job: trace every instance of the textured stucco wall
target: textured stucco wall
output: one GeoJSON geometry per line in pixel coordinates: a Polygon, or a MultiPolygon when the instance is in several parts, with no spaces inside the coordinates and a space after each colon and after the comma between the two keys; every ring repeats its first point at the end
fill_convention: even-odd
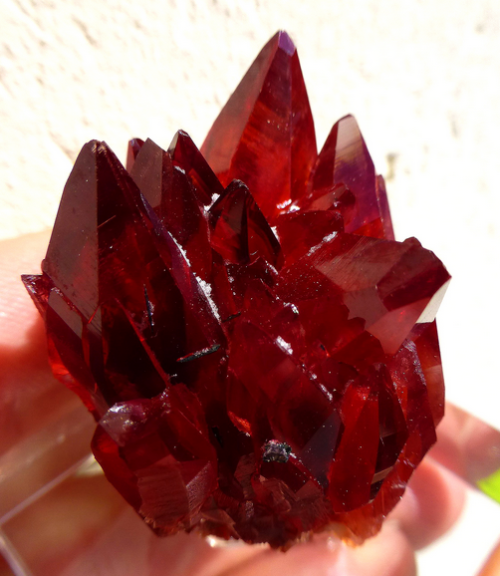
{"type": "MultiPolygon", "coordinates": [[[[356,114],[379,171],[387,176],[390,198],[398,239],[414,235],[443,259],[454,278],[440,315],[443,356],[450,398],[500,427],[498,380],[499,266],[500,167],[498,137],[500,126],[500,3],[496,0],[397,0],[309,1],[155,0],[142,4],[128,0],[0,0],[0,239],[47,228],[53,221],[64,183],[82,143],[92,138],[105,139],[122,159],[130,136],[151,137],[165,148],[177,128],[185,128],[199,146],[216,114],[262,45],[279,28],[286,28],[297,43],[321,145],[335,119],[349,112],[356,114]]],[[[464,557],[450,573],[471,574],[464,557]]],[[[486,550],[489,537],[481,537],[475,545],[486,550]]],[[[428,575],[437,560],[423,560],[428,575]]]]}

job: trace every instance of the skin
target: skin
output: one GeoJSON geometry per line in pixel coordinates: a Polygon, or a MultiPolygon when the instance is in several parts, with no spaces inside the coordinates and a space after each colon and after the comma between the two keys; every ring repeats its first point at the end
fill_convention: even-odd
{"type": "Polygon", "coordinates": [[[500,542],[499,542],[482,569],[478,576],[498,576],[500,573],[500,542]]]}
{"type": "MultiPolygon", "coordinates": [[[[385,523],[380,534],[358,547],[348,547],[333,536],[320,535],[308,543],[296,545],[285,554],[259,546],[234,545],[214,548],[198,536],[181,534],[163,539],[155,537],[100,474],[86,474],[69,478],[5,524],[5,533],[29,567],[36,567],[36,574],[59,574],[77,576],[90,573],[96,576],[161,576],[238,576],[286,574],[290,576],[300,576],[313,573],[317,576],[412,576],[416,574],[415,551],[435,541],[455,523],[463,507],[466,484],[462,478],[472,479],[500,467],[500,437],[486,433],[476,420],[450,406],[438,432],[440,439],[437,446],[416,471],[402,500],[385,523]],[[478,460],[477,453],[488,454],[488,462],[478,460]]],[[[19,278],[20,273],[37,273],[49,239],[47,232],[0,243],[0,425],[0,455],[35,432],[51,414],[63,411],[74,396],[55,382],[48,366],[43,324],[19,278]]],[[[487,576],[500,573],[500,548],[480,575],[487,576]]],[[[82,407],[82,419],[87,418],[82,407]]]]}

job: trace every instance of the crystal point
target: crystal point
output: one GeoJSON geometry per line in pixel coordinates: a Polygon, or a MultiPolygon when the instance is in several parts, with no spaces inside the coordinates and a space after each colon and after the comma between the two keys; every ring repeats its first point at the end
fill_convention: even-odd
{"type": "Polygon", "coordinates": [[[246,186],[241,181],[235,180],[228,186],[226,190],[216,201],[210,209],[211,237],[212,247],[229,262],[236,264],[247,264],[261,257],[275,266],[280,252],[280,245],[269,225],[246,186]]]}
{"type": "Polygon", "coordinates": [[[223,191],[223,187],[205,159],[187,133],[183,130],[179,130],[172,140],[168,150],[174,164],[183,170],[187,172],[190,178],[198,200],[204,205],[210,205],[214,195],[220,195],[223,191]]]}
{"type": "Polygon", "coordinates": [[[340,184],[344,184],[353,194],[356,201],[353,215],[346,225],[346,232],[356,233],[381,238],[394,239],[383,180],[377,180],[374,165],[356,120],[352,115],[348,115],[338,121],[333,127],[317,159],[311,184],[312,190],[316,196],[319,192],[324,193],[340,184]]]}
{"type": "Polygon", "coordinates": [[[144,144],[143,139],[135,138],[130,140],[128,144],[126,164],[126,168],[128,172],[130,172],[135,162],[135,160],[140,150],[144,144]]]}
{"type": "Polygon", "coordinates": [[[202,147],[201,151],[223,184],[228,185],[232,179],[242,180],[246,184],[266,218],[271,221],[295,199],[304,194],[308,177],[316,156],[316,147],[314,125],[308,98],[296,50],[287,34],[279,31],[265,46],[217,118],[202,147]]]}

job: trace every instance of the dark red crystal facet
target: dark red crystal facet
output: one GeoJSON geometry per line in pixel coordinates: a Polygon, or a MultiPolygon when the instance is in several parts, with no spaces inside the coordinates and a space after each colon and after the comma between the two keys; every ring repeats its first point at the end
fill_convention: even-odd
{"type": "Polygon", "coordinates": [[[67,182],[41,275],[22,278],[46,324],[52,368],[58,378],[79,395],[98,423],[92,449],[108,478],[155,532],[166,535],[185,530],[284,548],[308,534],[335,527],[343,536],[357,542],[377,532],[382,522],[401,497],[410,476],[436,438],[435,429],[443,415],[444,391],[434,314],[450,278],[442,263],[415,239],[395,242],[383,178],[378,176],[354,117],[348,115],[336,123],[319,155],[316,150],[314,126],[296,49],[286,33],[278,33],[264,48],[220,114],[200,151],[184,131],[178,132],[167,152],[150,140],[130,140],[126,170],[105,143],[93,141],[85,145],[67,182]]]}

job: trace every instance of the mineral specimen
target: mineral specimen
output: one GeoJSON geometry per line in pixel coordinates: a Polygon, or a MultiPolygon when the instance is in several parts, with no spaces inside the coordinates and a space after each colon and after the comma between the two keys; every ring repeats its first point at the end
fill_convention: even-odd
{"type": "Polygon", "coordinates": [[[377,174],[355,119],[349,115],[336,122],[320,154],[316,151],[314,124],[296,50],[286,32],[271,38],[217,118],[200,151],[184,131],[179,132],[166,152],[152,141],[131,140],[126,170],[103,141],[85,144],[66,185],[41,275],[22,277],[45,322],[54,375],[79,395],[98,423],[92,448],[108,479],[154,531],[163,536],[185,530],[285,548],[297,540],[331,528],[357,542],[377,532],[385,516],[400,499],[411,474],[435,440],[435,428],[443,414],[443,383],[434,313],[450,278],[440,261],[414,239],[395,242],[383,178],[377,174]]]}

